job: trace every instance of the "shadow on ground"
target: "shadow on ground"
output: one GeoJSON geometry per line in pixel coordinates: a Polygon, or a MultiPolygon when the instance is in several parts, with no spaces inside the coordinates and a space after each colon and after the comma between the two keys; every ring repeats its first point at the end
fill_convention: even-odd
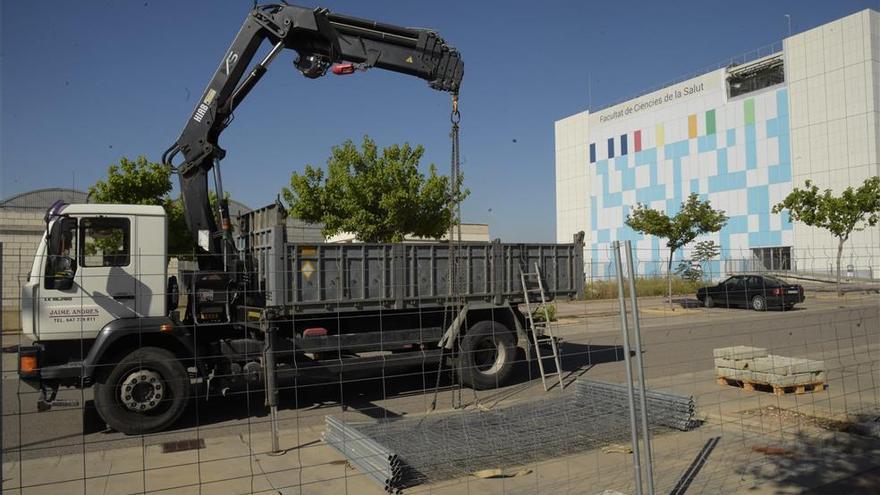
{"type": "MultiPolygon", "coordinates": [[[[374,418],[394,418],[400,415],[375,403],[382,400],[424,395],[426,404],[430,402],[437,386],[441,392],[462,388],[462,400],[470,400],[474,395],[471,389],[460,387],[454,379],[454,373],[448,367],[439,372],[436,364],[400,370],[373,377],[343,377],[342,382],[297,384],[291,383],[279,386],[279,410],[309,410],[327,408],[338,408],[340,404],[374,418]]],[[[234,392],[228,397],[212,397],[207,401],[194,399],[182,417],[168,432],[239,419],[268,417],[268,410],[262,390],[234,392]]],[[[566,382],[572,381],[596,365],[624,360],[621,346],[587,345],[566,342],[560,344],[560,358],[566,382]]],[[[526,362],[521,352],[511,382],[500,389],[476,392],[478,397],[497,397],[509,392],[516,393],[529,387],[531,381],[541,379],[537,361],[526,362]]],[[[86,434],[105,431],[106,427],[94,409],[94,405],[90,400],[84,409],[84,430],[86,434]]],[[[545,367],[549,372],[554,369],[548,350],[543,350],[545,367]]]]}
{"type": "Polygon", "coordinates": [[[806,493],[815,495],[824,494],[843,494],[880,493],[880,441],[875,438],[841,432],[828,432],[820,434],[812,434],[805,431],[798,431],[792,440],[780,445],[757,445],[752,447],[760,457],[743,467],[737,469],[737,474],[754,477],[760,487],[772,482],[775,493],[806,493]]]}

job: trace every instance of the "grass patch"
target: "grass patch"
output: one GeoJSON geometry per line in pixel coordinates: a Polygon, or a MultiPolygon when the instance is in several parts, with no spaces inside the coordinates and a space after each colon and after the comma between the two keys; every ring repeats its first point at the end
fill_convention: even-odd
{"type": "MultiPolygon", "coordinates": [[[[618,297],[618,288],[617,279],[611,280],[599,280],[587,283],[585,289],[585,300],[613,299],[618,297]]],[[[637,297],[666,296],[668,289],[666,278],[660,277],[640,277],[635,279],[637,297]]],[[[694,295],[698,288],[705,286],[707,282],[686,280],[676,276],[672,281],[672,295],[694,295]]],[[[625,286],[625,295],[629,296],[628,282],[625,286]]]]}
{"type": "MultiPolygon", "coordinates": [[[[540,305],[532,312],[532,317],[534,321],[544,321],[545,317],[545,313],[542,305],[538,304],[540,305]]],[[[549,317],[551,322],[557,321],[557,309],[555,303],[546,305],[547,310],[547,314],[549,317]]]]}

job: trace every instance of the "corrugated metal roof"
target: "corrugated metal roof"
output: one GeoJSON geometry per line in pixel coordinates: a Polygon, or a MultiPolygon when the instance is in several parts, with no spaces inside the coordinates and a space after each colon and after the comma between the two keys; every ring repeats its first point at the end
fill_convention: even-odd
{"type": "Polygon", "coordinates": [[[45,210],[57,200],[61,200],[67,203],[86,203],[88,194],[86,192],[70,188],[45,188],[21,193],[5,199],[0,200],[0,208],[19,208],[45,210]]]}

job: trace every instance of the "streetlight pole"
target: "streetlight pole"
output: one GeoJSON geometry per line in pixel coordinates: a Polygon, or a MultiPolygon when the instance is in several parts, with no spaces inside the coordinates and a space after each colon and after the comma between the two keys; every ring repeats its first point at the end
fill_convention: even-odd
{"type": "Polygon", "coordinates": [[[792,33],[791,22],[791,18],[790,14],[784,14],[787,20],[788,32],[788,37],[791,37],[792,33]]]}

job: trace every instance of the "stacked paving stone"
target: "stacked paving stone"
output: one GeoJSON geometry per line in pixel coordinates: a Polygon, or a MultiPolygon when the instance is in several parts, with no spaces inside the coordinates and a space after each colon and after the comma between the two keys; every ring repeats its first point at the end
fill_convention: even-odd
{"type": "Polygon", "coordinates": [[[786,393],[786,388],[793,387],[795,392],[800,393],[804,392],[806,386],[811,386],[815,390],[825,389],[826,377],[824,361],[820,361],[769,354],[765,348],[745,346],[735,346],[713,350],[716,372],[720,384],[727,384],[731,381],[740,382],[746,390],[754,390],[755,385],[771,386],[776,394],[786,393]]]}

